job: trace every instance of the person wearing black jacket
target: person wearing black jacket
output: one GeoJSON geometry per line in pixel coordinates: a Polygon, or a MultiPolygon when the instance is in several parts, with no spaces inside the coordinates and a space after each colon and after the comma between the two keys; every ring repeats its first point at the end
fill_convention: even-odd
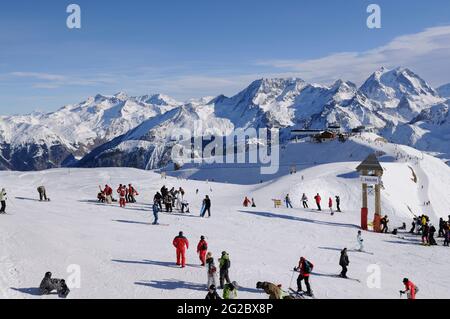
{"type": "Polygon", "coordinates": [[[211,201],[208,195],[206,195],[204,201],[203,199],[203,204],[204,208],[203,209],[202,216],[203,218],[206,214],[207,211],[208,213],[208,217],[211,217],[211,211],[210,213],[211,205],[211,201]]]}
{"type": "Polygon", "coordinates": [[[436,228],[432,225],[430,225],[429,232],[429,236],[428,241],[429,245],[437,245],[436,241],[434,237],[436,230],[436,228]]]}
{"type": "Polygon", "coordinates": [[[209,288],[208,294],[207,294],[205,299],[208,300],[218,300],[222,299],[218,294],[215,285],[211,285],[209,288]]]}
{"type": "Polygon", "coordinates": [[[340,205],[340,196],[335,196],[335,200],[337,207],[337,212],[341,212],[340,205]]]}
{"type": "Polygon", "coordinates": [[[347,252],[347,248],[344,248],[341,252],[339,264],[342,268],[342,270],[339,277],[346,278],[348,277],[346,275],[348,270],[347,267],[349,264],[349,260],[347,252]]]}
{"type": "Polygon", "coordinates": [[[40,285],[39,290],[42,295],[48,295],[52,293],[55,289],[60,298],[66,298],[70,291],[65,282],[65,280],[61,279],[53,279],[52,277],[52,273],[48,271],[45,275],[44,279],[42,280],[40,285]]]}
{"type": "Polygon", "coordinates": [[[439,228],[438,237],[444,237],[445,231],[444,233],[445,224],[446,224],[444,220],[442,219],[444,218],[440,218],[439,223],[439,228]]]}
{"type": "Polygon", "coordinates": [[[161,194],[159,193],[161,192],[157,192],[154,197],[154,203],[156,203],[160,210],[161,212],[162,210],[162,202],[163,198],[161,194]]]}

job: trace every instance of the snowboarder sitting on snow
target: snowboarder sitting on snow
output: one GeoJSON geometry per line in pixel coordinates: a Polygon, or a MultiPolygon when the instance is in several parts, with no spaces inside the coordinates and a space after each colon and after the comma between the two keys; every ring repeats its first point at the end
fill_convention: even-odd
{"type": "Polygon", "coordinates": [[[229,276],[229,270],[231,266],[229,255],[226,251],[222,251],[222,255],[219,259],[220,279],[220,288],[224,290],[224,282],[225,280],[228,284],[229,283],[231,282],[229,276]]]}
{"type": "Polygon", "coordinates": [[[306,294],[311,297],[312,293],[311,288],[309,282],[309,278],[311,273],[314,266],[311,262],[307,260],[303,257],[301,257],[299,263],[298,267],[294,268],[294,271],[296,271],[300,273],[298,278],[297,279],[297,288],[298,286],[297,292],[299,293],[303,291],[301,282],[304,280],[307,289],[306,294]]]}
{"type": "Polygon", "coordinates": [[[5,188],[3,188],[0,192],[0,202],[1,206],[0,210],[0,214],[5,214],[6,212],[6,206],[7,194],[5,188]]]}
{"type": "Polygon", "coordinates": [[[400,295],[407,294],[407,298],[410,299],[416,299],[416,295],[418,292],[419,291],[416,285],[407,278],[405,278],[403,279],[403,283],[405,286],[405,290],[401,291],[400,290],[400,295]]]}
{"type": "Polygon", "coordinates": [[[66,298],[70,291],[65,282],[65,280],[61,279],[54,279],[50,277],[52,277],[52,273],[51,272],[47,272],[44,278],[41,282],[39,289],[41,294],[43,295],[47,295],[52,293],[52,292],[56,290],[58,294],[58,296],[62,298],[66,298]]]}
{"type": "Polygon", "coordinates": [[[228,283],[224,286],[223,291],[223,299],[227,300],[228,299],[237,299],[237,292],[239,287],[236,281],[231,282],[233,283],[228,283]]]}
{"type": "Polygon", "coordinates": [[[44,186],[39,186],[37,189],[37,190],[39,194],[40,201],[47,201],[50,199],[48,199],[46,194],[46,190],[44,186]]]}
{"type": "Polygon", "coordinates": [[[106,199],[106,197],[103,191],[100,191],[97,196],[98,202],[103,203],[105,203],[106,199]]]}
{"type": "Polygon", "coordinates": [[[339,264],[342,268],[342,270],[340,274],[340,277],[345,278],[347,278],[347,274],[346,276],[348,270],[347,268],[349,264],[349,260],[347,252],[347,248],[344,248],[341,252],[339,264]]]}
{"type": "Polygon", "coordinates": [[[215,285],[210,285],[208,293],[205,299],[206,300],[218,300],[222,299],[218,294],[215,285]]]}
{"type": "Polygon", "coordinates": [[[181,203],[181,213],[190,213],[189,204],[186,200],[182,200],[181,203]]]}
{"type": "Polygon", "coordinates": [[[259,282],[256,284],[256,288],[264,290],[265,293],[269,295],[269,299],[274,300],[284,299],[284,293],[280,286],[269,282],[259,282]]]}

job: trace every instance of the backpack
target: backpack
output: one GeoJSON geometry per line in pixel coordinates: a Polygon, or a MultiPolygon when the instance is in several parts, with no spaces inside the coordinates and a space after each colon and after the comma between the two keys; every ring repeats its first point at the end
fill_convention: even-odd
{"type": "Polygon", "coordinates": [[[308,261],[305,261],[304,268],[305,273],[309,273],[307,274],[311,273],[312,269],[313,269],[313,265],[308,261]]]}

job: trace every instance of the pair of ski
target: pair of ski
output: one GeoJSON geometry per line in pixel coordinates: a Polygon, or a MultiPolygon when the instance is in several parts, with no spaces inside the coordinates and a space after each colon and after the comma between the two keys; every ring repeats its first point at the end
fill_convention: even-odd
{"type": "Polygon", "coordinates": [[[316,299],[314,295],[312,294],[310,295],[303,291],[297,291],[291,288],[289,288],[289,292],[290,296],[296,299],[316,299]]]}

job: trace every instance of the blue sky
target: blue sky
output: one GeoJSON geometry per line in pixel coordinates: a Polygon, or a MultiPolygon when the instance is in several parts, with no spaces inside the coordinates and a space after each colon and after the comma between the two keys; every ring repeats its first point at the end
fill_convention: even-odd
{"type": "Polygon", "coordinates": [[[257,78],[280,76],[297,76],[313,82],[329,83],[339,78],[359,83],[382,64],[390,68],[399,65],[410,67],[434,86],[450,82],[450,0],[419,1],[343,0],[316,1],[296,0],[265,1],[259,0],[229,0],[225,1],[203,0],[139,1],[79,0],[68,1],[60,0],[16,0],[0,2],[0,114],[26,113],[35,110],[52,111],[66,104],[77,103],[96,93],[111,94],[122,90],[132,95],[163,93],[181,100],[209,95],[234,94],[257,78]],[[82,11],[82,30],[71,30],[66,27],[66,7],[71,3],[80,4],[82,11]],[[371,3],[378,3],[382,10],[382,29],[371,30],[366,27],[366,8],[371,3]]]}

